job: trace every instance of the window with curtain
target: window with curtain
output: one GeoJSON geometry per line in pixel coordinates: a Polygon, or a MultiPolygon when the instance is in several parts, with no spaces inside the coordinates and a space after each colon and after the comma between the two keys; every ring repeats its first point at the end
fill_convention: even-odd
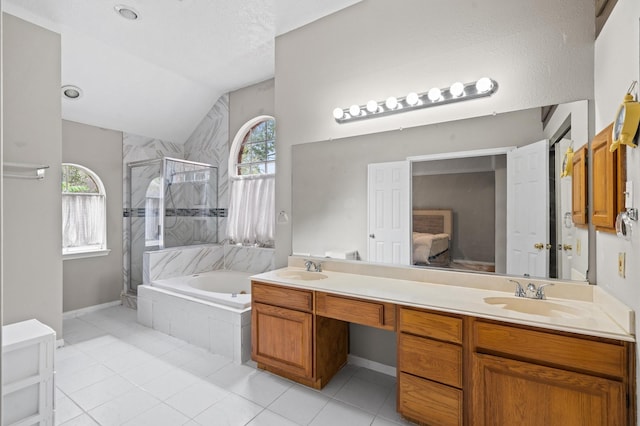
{"type": "Polygon", "coordinates": [[[234,139],[231,149],[229,165],[230,177],[231,196],[228,214],[228,236],[231,243],[248,246],[273,247],[275,238],[275,161],[276,157],[275,148],[275,118],[268,116],[261,116],[247,122],[240,130],[234,139]]]}
{"type": "Polygon", "coordinates": [[[62,221],[63,245],[62,249],[63,255],[68,255],[102,251],[107,250],[106,233],[106,196],[103,183],[97,175],[89,169],[80,165],[65,163],[62,167],[62,221]]]}

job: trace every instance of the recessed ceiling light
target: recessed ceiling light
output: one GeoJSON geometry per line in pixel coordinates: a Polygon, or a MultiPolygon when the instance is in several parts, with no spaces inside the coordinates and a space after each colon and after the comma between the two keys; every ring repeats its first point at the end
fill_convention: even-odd
{"type": "Polygon", "coordinates": [[[139,16],[138,12],[133,9],[132,7],[124,5],[116,5],[114,8],[117,13],[124,18],[130,20],[138,20],[140,16],[139,16]]]}
{"type": "Polygon", "coordinates": [[[67,99],[74,100],[80,98],[82,95],[82,91],[79,87],[71,85],[64,85],[66,86],[62,86],[62,93],[63,97],[67,99]]]}

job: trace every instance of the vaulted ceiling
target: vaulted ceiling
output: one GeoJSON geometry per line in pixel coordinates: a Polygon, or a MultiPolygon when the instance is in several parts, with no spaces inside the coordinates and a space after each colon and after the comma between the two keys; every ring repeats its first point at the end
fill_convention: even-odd
{"type": "Polygon", "coordinates": [[[76,100],[61,99],[64,119],[180,143],[184,142],[216,101],[223,94],[273,77],[275,37],[356,3],[361,0],[121,0],[140,16],[137,20],[124,19],[116,10],[117,0],[3,0],[3,11],[61,34],[62,58],[62,85],[76,85],[82,90],[82,96],[76,100]]]}

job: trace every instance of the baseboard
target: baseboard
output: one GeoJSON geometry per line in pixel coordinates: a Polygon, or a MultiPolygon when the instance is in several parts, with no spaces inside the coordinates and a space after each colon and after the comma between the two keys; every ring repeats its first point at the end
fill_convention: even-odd
{"type": "Polygon", "coordinates": [[[374,371],[394,377],[396,377],[396,367],[387,365],[360,357],[354,355],[348,354],[348,364],[366,368],[374,371]]]}
{"type": "Polygon", "coordinates": [[[120,305],[123,303],[119,300],[115,301],[109,302],[97,305],[95,305],[75,310],[69,311],[63,313],[63,319],[72,319],[82,315],[100,310],[111,307],[120,305]]]}

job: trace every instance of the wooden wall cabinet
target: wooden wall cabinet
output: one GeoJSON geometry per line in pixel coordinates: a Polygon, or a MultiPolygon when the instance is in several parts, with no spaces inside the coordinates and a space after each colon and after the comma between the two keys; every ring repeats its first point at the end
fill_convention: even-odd
{"type": "Polygon", "coordinates": [[[257,362],[258,367],[317,389],[322,388],[347,361],[348,343],[348,323],[334,319],[314,316],[314,292],[255,282],[252,282],[252,359],[257,362]]]}
{"type": "Polygon", "coordinates": [[[586,145],[574,152],[572,160],[572,221],[577,226],[586,226],[588,223],[588,179],[587,156],[588,149],[586,145]]]}
{"type": "Polygon", "coordinates": [[[634,397],[631,375],[634,355],[633,344],[610,340],[575,336],[476,320],[473,327],[472,379],[470,393],[472,397],[472,414],[470,421],[472,425],[531,425],[564,426],[598,425],[607,426],[635,424],[634,410],[629,407],[630,399],[634,397]]]}
{"type": "Polygon", "coordinates": [[[622,145],[614,152],[609,151],[612,143],[612,123],[595,136],[591,144],[591,156],[593,168],[593,196],[592,223],[598,231],[615,232],[615,222],[617,214],[624,209],[624,190],[626,178],[626,146],[622,145]]]}

